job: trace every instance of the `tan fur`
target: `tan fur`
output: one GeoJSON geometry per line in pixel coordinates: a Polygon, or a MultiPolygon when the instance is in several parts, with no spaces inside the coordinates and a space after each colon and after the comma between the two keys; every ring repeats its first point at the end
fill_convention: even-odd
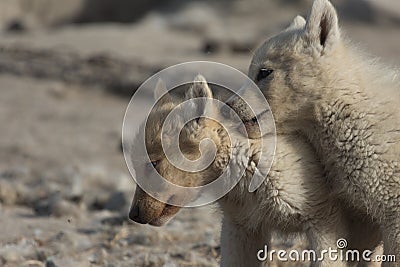
{"type": "MultiPolygon", "coordinates": [[[[272,168],[265,181],[259,189],[252,193],[248,191],[250,180],[256,168],[263,171],[269,167],[262,162],[258,163],[258,158],[262,150],[260,139],[250,140],[250,158],[245,157],[247,141],[239,131],[230,131],[231,139],[227,138],[227,133],[220,124],[212,120],[205,119],[182,126],[177,118],[175,125],[170,128],[172,132],[182,128],[181,148],[185,147],[184,154],[188,157],[198,157],[198,142],[207,137],[213,140],[217,148],[216,158],[207,170],[196,173],[185,173],[171,166],[161,151],[160,134],[160,126],[168,113],[180,102],[167,94],[148,119],[146,140],[154,140],[146,144],[152,160],[161,160],[156,169],[163,177],[178,184],[188,186],[196,186],[215,180],[226,167],[230,171],[232,180],[241,170],[245,170],[245,174],[231,191],[218,201],[224,214],[221,237],[222,259],[221,266],[261,266],[256,257],[257,251],[263,248],[265,244],[270,244],[270,233],[276,231],[285,235],[296,233],[306,233],[312,249],[319,251],[330,248],[335,249],[338,238],[346,238],[350,243],[350,248],[374,249],[380,237],[370,236],[362,240],[352,235],[353,229],[363,229],[372,233],[377,232],[371,222],[360,220],[356,212],[344,209],[330,193],[322,171],[314,156],[314,152],[305,142],[294,135],[278,136],[277,150],[272,168]]],[[[166,221],[165,215],[162,220],[158,219],[165,209],[165,205],[145,194],[139,188],[131,209],[137,216],[130,216],[135,221],[157,225],[166,221]]],[[[199,86],[192,86],[186,95],[186,99],[194,97],[213,97],[206,83],[199,86]]],[[[348,266],[345,262],[327,260],[320,262],[314,262],[312,266],[348,266]]],[[[268,139],[274,137],[266,136],[264,142],[268,139]]],[[[141,165],[134,168],[140,169],[141,165]]]]}
{"type": "MultiPolygon", "coordinates": [[[[312,144],[325,169],[329,181],[336,193],[350,206],[380,223],[384,238],[385,254],[396,254],[398,263],[386,263],[386,266],[400,266],[400,104],[400,87],[397,73],[370,59],[357,50],[347,41],[342,38],[335,9],[328,0],[316,0],[306,24],[298,23],[266,41],[256,52],[249,69],[249,76],[258,84],[268,101],[273,112],[278,133],[283,134],[298,134],[312,144]],[[257,76],[261,68],[269,68],[275,71],[268,77],[257,81],[257,76]]],[[[244,113],[238,99],[232,99],[229,104],[244,113]]],[[[252,98],[243,90],[245,98],[252,98]]]]}

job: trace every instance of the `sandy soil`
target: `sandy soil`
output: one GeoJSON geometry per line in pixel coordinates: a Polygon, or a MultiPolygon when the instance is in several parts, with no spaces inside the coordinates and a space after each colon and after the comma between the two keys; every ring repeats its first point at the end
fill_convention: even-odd
{"type": "MultiPolygon", "coordinates": [[[[285,25],[297,14],[305,14],[310,1],[274,1],[267,4],[260,0],[224,2],[196,1],[183,5],[171,0],[172,9],[165,5],[153,9],[149,8],[138,18],[128,18],[133,23],[121,24],[116,22],[84,24],[72,24],[79,16],[90,21],[101,21],[99,14],[77,13],[76,8],[83,6],[82,1],[74,1],[58,16],[39,20],[41,12],[27,12],[17,4],[23,0],[0,2],[0,10],[8,16],[2,16],[0,38],[0,123],[1,127],[0,152],[0,266],[218,266],[220,250],[219,244],[220,214],[216,206],[182,210],[169,224],[161,228],[139,225],[128,221],[127,214],[135,187],[125,165],[121,151],[121,129],[123,116],[130,96],[141,82],[163,67],[190,60],[210,60],[228,64],[245,72],[251,57],[251,51],[266,37],[285,25]],[[25,28],[21,31],[9,27],[11,20],[22,20],[25,28]]],[[[395,0],[384,4],[356,5],[358,14],[349,1],[337,1],[339,12],[343,17],[343,28],[355,43],[392,64],[400,65],[400,13],[396,11],[400,6],[395,0]]],[[[277,235],[274,240],[274,248],[304,248],[308,245],[300,238],[289,238],[277,235]]],[[[300,266],[294,263],[276,263],[276,266],[300,266]]],[[[50,8],[63,9],[63,5],[46,5],[50,8]]],[[[35,8],[40,9],[41,1],[37,0],[35,8]]]]}

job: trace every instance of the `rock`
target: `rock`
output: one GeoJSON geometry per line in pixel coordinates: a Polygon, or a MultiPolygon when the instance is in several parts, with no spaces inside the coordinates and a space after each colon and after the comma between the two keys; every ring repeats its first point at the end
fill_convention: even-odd
{"type": "Polygon", "coordinates": [[[14,185],[10,182],[6,180],[0,179],[0,202],[1,202],[7,205],[12,205],[16,203],[18,199],[18,194],[16,189],[14,185]]]}
{"type": "Polygon", "coordinates": [[[4,246],[0,247],[0,258],[7,263],[14,263],[19,262],[25,259],[36,260],[37,260],[37,251],[36,247],[37,245],[35,241],[28,239],[22,238],[18,243],[14,244],[8,244],[4,246]]]}
{"type": "Polygon", "coordinates": [[[26,31],[26,27],[24,22],[20,20],[16,19],[12,20],[11,20],[6,27],[6,31],[11,32],[17,33],[21,33],[25,31],[26,31]]]}
{"type": "Polygon", "coordinates": [[[51,259],[47,259],[45,263],[45,267],[57,267],[57,266],[51,259]]]}
{"type": "Polygon", "coordinates": [[[3,249],[3,251],[0,251],[0,257],[4,262],[9,263],[16,262],[22,260],[22,257],[20,256],[18,251],[14,249],[3,249]]]}
{"type": "Polygon", "coordinates": [[[126,206],[128,202],[124,193],[122,192],[116,192],[112,194],[106,203],[104,207],[106,209],[112,211],[123,211],[126,206]]]}
{"type": "Polygon", "coordinates": [[[107,225],[118,226],[123,225],[124,222],[127,222],[127,216],[125,215],[121,216],[113,216],[102,219],[101,222],[102,224],[107,225]]]}
{"type": "Polygon", "coordinates": [[[64,253],[72,250],[75,251],[84,251],[89,249],[93,247],[94,245],[91,241],[88,236],[78,233],[71,231],[60,231],[54,236],[49,240],[52,245],[57,252],[64,253]]]}
{"type": "Polygon", "coordinates": [[[191,2],[181,11],[175,13],[167,19],[170,27],[177,30],[194,32],[197,33],[204,33],[213,27],[221,24],[220,20],[218,20],[218,16],[212,6],[202,3],[191,2]]]}
{"type": "Polygon", "coordinates": [[[68,201],[61,199],[60,200],[51,205],[51,215],[58,217],[69,216],[78,217],[80,212],[80,207],[77,205],[68,201]]]}
{"type": "Polygon", "coordinates": [[[222,49],[223,44],[222,44],[216,40],[210,39],[208,39],[204,41],[202,49],[202,52],[206,54],[215,53],[217,53],[221,51],[222,49]]]}
{"type": "Polygon", "coordinates": [[[150,239],[148,235],[142,234],[139,234],[132,236],[130,241],[132,245],[133,244],[137,244],[150,246],[152,245],[152,241],[150,239]]]}
{"type": "Polygon", "coordinates": [[[109,198],[109,196],[108,195],[103,193],[104,192],[100,192],[97,194],[86,194],[84,200],[89,209],[89,210],[96,211],[102,210],[106,209],[104,208],[109,198]]]}
{"type": "Polygon", "coordinates": [[[51,195],[47,198],[39,200],[34,204],[34,210],[37,215],[42,216],[53,216],[58,217],[69,216],[78,217],[80,207],[66,200],[62,199],[60,193],[56,193],[51,195]]]}
{"type": "Polygon", "coordinates": [[[76,202],[80,202],[83,196],[83,190],[82,181],[82,177],[76,174],[72,176],[72,183],[70,191],[68,196],[71,201],[76,202]]]}
{"type": "Polygon", "coordinates": [[[85,0],[73,0],[62,2],[55,0],[32,0],[28,2],[21,0],[2,0],[0,3],[0,26],[9,24],[15,20],[24,22],[30,30],[32,27],[33,29],[37,28],[54,26],[66,22],[73,20],[81,8],[85,0]]]}
{"type": "Polygon", "coordinates": [[[40,199],[35,202],[33,206],[34,212],[39,216],[47,216],[51,215],[51,207],[50,207],[52,202],[58,201],[59,196],[51,196],[49,197],[44,199],[40,199]]]}

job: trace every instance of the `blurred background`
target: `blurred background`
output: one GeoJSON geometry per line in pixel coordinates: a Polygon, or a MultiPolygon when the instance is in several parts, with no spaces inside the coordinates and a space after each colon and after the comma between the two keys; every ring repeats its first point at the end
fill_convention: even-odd
{"type": "MultiPolygon", "coordinates": [[[[163,0],[0,0],[0,123],[1,127],[0,150],[0,266],[218,266],[220,215],[214,206],[184,210],[166,226],[159,228],[133,224],[126,219],[135,186],[125,166],[121,151],[120,136],[124,111],[134,91],[143,81],[162,68],[191,60],[210,60],[227,64],[246,72],[252,53],[263,40],[288,25],[297,14],[306,16],[312,0],[216,0],[163,0]]],[[[400,65],[400,2],[396,0],[365,1],[361,0],[334,0],[346,35],[357,45],[391,65],[400,65]]],[[[275,248],[307,247],[301,238],[293,239],[277,235],[274,240],[275,248]]],[[[292,263],[276,263],[276,266],[299,266],[292,263]]]]}

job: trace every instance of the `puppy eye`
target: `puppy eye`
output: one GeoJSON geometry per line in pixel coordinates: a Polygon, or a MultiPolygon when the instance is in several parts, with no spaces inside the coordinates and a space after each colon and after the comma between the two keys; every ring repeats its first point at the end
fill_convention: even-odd
{"type": "Polygon", "coordinates": [[[152,169],[156,167],[159,163],[161,161],[158,160],[156,161],[152,161],[147,163],[147,167],[150,169],[152,169]]]}
{"type": "Polygon", "coordinates": [[[273,72],[273,70],[271,69],[264,68],[260,69],[257,75],[256,80],[258,82],[266,78],[272,74],[273,72]]]}

